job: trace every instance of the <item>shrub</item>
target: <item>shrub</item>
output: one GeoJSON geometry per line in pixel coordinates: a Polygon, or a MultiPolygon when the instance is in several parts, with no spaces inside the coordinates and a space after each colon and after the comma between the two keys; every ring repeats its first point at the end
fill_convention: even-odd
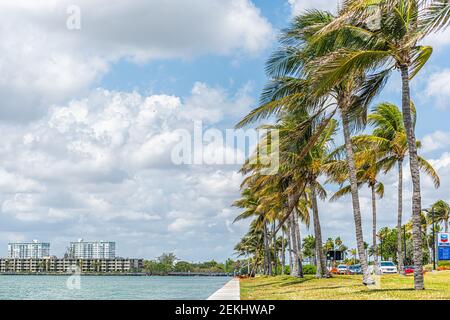
{"type": "Polygon", "coordinates": [[[433,266],[432,264],[428,264],[424,266],[424,271],[429,272],[431,272],[433,270],[433,266]]]}
{"type": "Polygon", "coordinates": [[[438,266],[441,267],[450,267],[450,261],[439,261],[438,266]]]}
{"type": "Polygon", "coordinates": [[[284,269],[284,273],[285,275],[289,275],[290,273],[290,267],[289,266],[285,266],[284,269]]]}
{"type": "Polygon", "coordinates": [[[315,274],[316,274],[317,270],[316,266],[312,265],[306,265],[304,266],[303,267],[303,273],[308,275],[315,274]]]}

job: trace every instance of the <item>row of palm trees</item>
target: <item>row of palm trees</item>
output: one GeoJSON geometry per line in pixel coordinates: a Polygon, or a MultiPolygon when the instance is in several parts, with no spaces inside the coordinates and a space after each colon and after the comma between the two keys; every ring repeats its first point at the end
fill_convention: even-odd
{"type": "MultiPolygon", "coordinates": [[[[396,166],[398,170],[398,229],[402,222],[403,174],[403,163],[408,157],[413,188],[412,205],[413,246],[415,271],[414,276],[414,289],[423,289],[422,253],[420,169],[431,176],[438,188],[440,180],[431,166],[417,152],[420,144],[415,137],[416,112],[411,99],[410,81],[416,76],[432,54],[432,47],[420,45],[423,38],[450,25],[448,0],[346,0],[341,3],[337,16],[325,11],[310,10],[294,18],[292,24],[281,34],[280,45],[267,62],[266,70],[270,81],[262,93],[260,106],[244,117],[237,127],[247,126],[262,119],[276,118],[275,124],[264,127],[279,130],[279,172],[274,175],[263,175],[264,164],[248,160],[240,171],[247,176],[242,184],[242,198],[234,204],[244,209],[237,219],[255,217],[249,234],[245,237],[249,242],[257,241],[250,232],[256,232],[262,240],[262,246],[255,250],[261,253],[266,273],[272,273],[271,266],[270,242],[276,243],[276,234],[280,231],[287,235],[292,276],[301,276],[301,247],[299,223],[309,224],[311,209],[316,248],[322,248],[322,240],[318,201],[327,197],[321,178],[325,176],[327,183],[337,183],[343,187],[331,199],[347,194],[351,195],[357,250],[363,273],[363,284],[373,283],[369,272],[362,227],[359,189],[366,184],[371,189],[374,233],[373,240],[376,249],[376,198],[383,195],[384,187],[378,177],[380,172],[387,172],[396,166]],[[372,114],[368,116],[370,106],[374,98],[379,95],[389,77],[395,69],[401,73],[402,97],[401,111],[389,102],[376,106],[372,114]],[[364,128],[368,122],[375,127],[371,135],[353,136],[355,132],[364,128]],[[344,145],[336,148],[332,147],[340,125],[343,135],[344,145]]],[[[318,265],[317,277],[329,276],[322,250],[316,250],[318,265]]],[[[269,137],[262,147],[270,147],[273,142],[269,137]]]]}

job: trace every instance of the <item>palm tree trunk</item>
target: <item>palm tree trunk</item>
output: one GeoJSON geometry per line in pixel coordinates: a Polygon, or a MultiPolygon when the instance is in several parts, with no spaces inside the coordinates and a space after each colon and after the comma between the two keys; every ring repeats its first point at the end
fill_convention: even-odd
{"type": "Polygon", "coordinates": [[[329,271],[326,266],[326,259],[324,253],[322,249],[323,246],[321,230],[318,208],[316,191],[316,187],[313,182],[310,187],[311,189],[311,197],[313,217],[315,244],[316,259],[317,269],[316,277],[321,278],[324,276],[329,277],[330,275],[329,271]]]}
{"type": "Polygon", "coordinates": [[[274,260],[274,267],[273,274],[276,275],[277,273],[277,262],[278,258],[276,242],[276,220],[274,220],[272,226],[272,234],[273,248],[274,256],[273,254],[274,260]]]}
{"type": "Polygon", "coordinates": [[[267,226],[267,222],[265,220],[264,225],[264,245],[265,255],[264,253],[265,259],[265,274],[268,275],[272,275],[272,270],[270,254],[270,250],[269,243],[267,226]]]}
{"type": "Polygon", "coordinates": [[[298,216],[297,211],[295,208],[294,211],[293,218],[295,231],[297,248],[298,258],[298,263],[299,277],[303,277],[303,273],[302,254],[302,246],[301,241],[300,227],[298,221],[298,216]]]}
{"type": "Polygon", "coordinates": [[[285,259],[285,234],[283,229],[282,231],[282,239],[281,256],[281,274],[284,275],[285,259]]]}
{"type": "Polygon", "coordinates": [[[403,208],[402,210],[403,194],[403,160],[399,160],[398,163],[398,202],[397,225],[397,257],[398,269],[402,275],[406,275],[403,269],[404,263],[403,259],[402,236],[402,214],[403,208]]]}
{"type": "Polygon", "coordinates": [[[412,117],[409,80],[409,72],[407,64],[400,67],[401,71],[402,81],[402,107],[404,124],[407,136],[409,153],[411,176],[413,185],[412,208],[413,238],[414,277],[414,288],[417,290],[424,290],[423,267],[422,239],[421,224],[421,198],[420,175],[417,152],[414,125],[412,117]]]}
{"type": "Polygon", "coordinates": [[[296,237],[294,219],[292,214],[291,213],[289,220],[290,236],[291,240],[292,260],[292,265],[291,276],[298,277],[299,275],[299,266],[298,261],[299,263],[298,252],[298,248],[297,244],[298,242],[296,237]]]}
{"type": "Polygon", "coordinates": [[[287,221],[287,227],[288,225],[287,232],[288,250],[289,262],[290,270],[289,268],[290,275],[292,275],[294,266],[293,263],[294,259],[293,258],[293,252],[291,242],[292,242],[291,238],[291,234],[290,229],[291,231],[290,224],[290,217],[287,221]]]}
{"type": "Polygon", "coordinates": [[[445,225],[444,229],[445,227],[445,233],[448,233],[448,219],[445,219],[444,221],[445,225]]]}
{"type": "Polygon", "coordinates": [[[378,257],[377,236],[377,217],[376,200],[376,196],[375,185],[371,185],[372,205],[372,225],[373,229],[372,230],[373,241],[374,261],[374,268],[375,274],[379,274],[378,261],[378,257]]]}
{"type": "Polygon", "coordinates": [[[351,190],[353,210],[355,226],[357,247],[363,274],[363,284],[372,284],[375,282],[371,279],[368,267],[367,257],[365,251],[362,227],[360,204],[356,173],[356,166],[355,166],[353,149],[350,132],[348,115],[346,110],[341,110],[341,113],[343,128],[347,157],[347,161],[349,169],[349,173],[351,190]]]}

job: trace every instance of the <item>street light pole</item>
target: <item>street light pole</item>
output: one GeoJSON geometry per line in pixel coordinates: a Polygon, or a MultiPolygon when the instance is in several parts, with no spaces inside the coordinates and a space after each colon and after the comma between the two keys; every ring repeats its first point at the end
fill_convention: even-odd
{"type": "Polygon", "coordinates": [[[404,260],[403,264],[405,265],[407,257],[406,240],[406,227],[404,224],[403,229],[403,238],[404,242],[403,240],[404,246],[403,244],[404,248],[404,260]]]}
{"type": "Polygon", "coordinates": [[[432,209],[432,229],[433,240],[432,238],[433,246],[433,270],[436,270],[436,258],[435,237],[435,224],[434,213],[434,209],[432,209]]]}
{"type": "Polygon", "coordinates": [[[383,239],[381,235],[381,232],[379,237],[380,239],[380,253],[381,261],[383,261],[383,239]]]}

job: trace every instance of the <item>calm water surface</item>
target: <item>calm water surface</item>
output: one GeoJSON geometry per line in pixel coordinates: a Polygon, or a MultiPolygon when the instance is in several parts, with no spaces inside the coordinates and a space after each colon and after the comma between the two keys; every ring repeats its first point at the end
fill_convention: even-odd
{"type": "Polygon", "coordinates": [[[2,275],[0,278],[0,299],[25,299],[40,300],[44,299],[57,300],[82,299],[109,300],[139,299],[144,300],[185,299],[201,300],[205,299],[228,282],[232,278],[226,277],[168,277],[124,276],[81,276],[80,281],[80,289],[69,289],[66,284],[69,278],[68,276],[10,276],[2,275]]]}

